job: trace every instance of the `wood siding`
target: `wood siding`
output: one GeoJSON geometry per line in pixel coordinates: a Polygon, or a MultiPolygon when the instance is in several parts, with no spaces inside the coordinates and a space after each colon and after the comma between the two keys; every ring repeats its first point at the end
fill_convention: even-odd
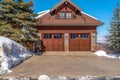
{"type": "Polygon", "coordinates": [[[45,34],[47,33],[42,33],[42,50],[45,51],[64,51],[64,35],[62,33],[62,38],[58,39],[55,39],[54,36],[55,32],[54,34],[52,33],[48,33],[52,35],[52,37],[47,39],[44,38],[44,34],[45,34]]]}

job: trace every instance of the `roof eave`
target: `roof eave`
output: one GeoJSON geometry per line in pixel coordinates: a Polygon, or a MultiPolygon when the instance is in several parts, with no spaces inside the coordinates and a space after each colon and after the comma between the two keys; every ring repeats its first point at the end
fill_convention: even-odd
{"type": "Polygon", "coordinates": [[[104,24],[102,23],[98,24],[98,23],[94,24],[38,24],[38,26],[100,26],[104,24]]]}

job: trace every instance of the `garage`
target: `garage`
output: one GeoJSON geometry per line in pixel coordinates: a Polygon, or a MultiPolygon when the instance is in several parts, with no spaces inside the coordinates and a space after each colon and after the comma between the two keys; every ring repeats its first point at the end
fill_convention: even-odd
{"type": "Polygon", "coordinates": [[[90,51],[90,34],[87,33],[81,34],[76,33],[72,34],[73,33],[69,34],[69,51],[90,51]]]}
{"type": "Polygon", "coordinates": [[[102,25],[105,24],[94,17],[82,11],[82,9],[74,4],[71,0],[61,0],[61,2],[54,6],[51,10],[47,10],[40,12],[38,16],[36,17],[36,21],[39,23],[36,26],[39,35],[42,42],[42,50],[45,51],[62,51],[66,52],[73,51],[96,51],[97,43],[97,27],[102,25]]]}
{"type": "Polygon", "coordinates": [[[43,33],[42,36],[42,47],[43,49],[41,50],[46,51],[64,51],[64,37],[62,33],[53,33],[55,34],[51,33],[43,33]]]}

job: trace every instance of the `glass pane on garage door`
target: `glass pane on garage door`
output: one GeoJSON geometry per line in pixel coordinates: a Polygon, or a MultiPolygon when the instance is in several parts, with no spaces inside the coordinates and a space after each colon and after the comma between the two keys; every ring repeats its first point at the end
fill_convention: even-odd
{"type": "Polygon", "coordinates": [[[44,39],[51,39],[52,38],[52,34],[44,34],[44,39]]]}
{"type": "Polygon", "coordinates": [[[80,38],[89,38],[89,34],[80,34],[80,38]]]}
{"type": "Polygon", "coordinates": [[[61,34],[57,33],[59,34],[54,34],[54,39],[62,39],[62,34],[61,34]]]}
{"type": "Polygon", "coordinates": [[[70,39],[78,39],[78,34],[70,34],[70,39]]]}

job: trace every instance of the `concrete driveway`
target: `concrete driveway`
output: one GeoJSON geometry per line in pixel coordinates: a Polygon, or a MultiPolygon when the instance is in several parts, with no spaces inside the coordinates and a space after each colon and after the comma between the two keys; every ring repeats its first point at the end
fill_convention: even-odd
{"type": "Polygon", "coordinates": [[[89,53],[84,53],[86,54],[74,55],[75,56],[71,55],[58,55],[60,56],[56,55],[57,56],[50,55],[46,55],[34,56],[31,58],[27,60],[18,66],[14,68],[13,67],[13,72],[2,76],[6,77],[5,76],[9,77],[14,76],[16,77],[21,75],[23,76],[35,78],[39,76],[40,75],[47,74],[45,75],[54,76],[74,76],[72,77],[79,76],[84,76],[88,75],[93,76],[120,76],[120,60],[116,59],[111,59],[102,57],[98,57],[94,55],[89,53]]]}

